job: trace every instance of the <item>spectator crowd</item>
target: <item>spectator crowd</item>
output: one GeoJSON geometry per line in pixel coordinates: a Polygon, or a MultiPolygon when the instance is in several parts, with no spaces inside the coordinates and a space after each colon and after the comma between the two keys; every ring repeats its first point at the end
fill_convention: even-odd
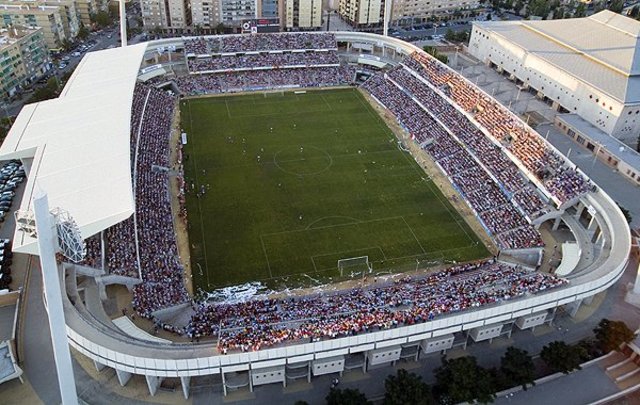
{"type": "MultiPolygon", "coordinates": [[[[160,90],[138,84],[134,91],[132,107],[130,153],[131,161],[133,192],[136,203],[135,213],[132,217],[106,230],[105,234],[105,245],[106,267],[111,274],[133,277],[142,276],[143,282],[133,288],[133,307],[141,316],[150,317],[153,311],[188,301],[189,297],[183,283],[183,269],[179,258],[173,222],[167,174],[161,170],[155,170],[154,166],[169,167],[171,123],[173,119],[174,99],[160,90]]],[[[100,242],[91,242],[87,262],[95,263],[100,254],[100,242]]]]}
{"type": "Polygon", "coordinates": [[[312,341],[356,335],[362,333],[387,329],[429,321],[440,315],[471,309],[539,292],[566,284],[566,280],[553,276],[490,260],[454,266],[416,279],[406,277],[396,282],[373,286],[363,289],[358,288],[331,294],[313,295],[295,298],[256,300],[233,304],[200,304],[185,331],[186,335],[195,339],[206,336],[217,336],[220,353],[226,353],[230,350],[251,351],[292,341],[312,341]]]}
{"type": "Polygon", "coordinates": [[[193,37],[185,38],[185,53],[188,55],[207,55],[219,53],[239,53],[263,51],[298,50],[324,50],[329,49],[333,50],[337,49],[337,42],[334,34],[330,33],[311,33],[299,32],[297,33],[279,33],[232,35],[209,37],[193,37]]]}
{"type": "Polygon", "coordinates": [[[443,93],[482,126],[492,139],[515,156],[530,173],[543,183],[548,192],[561,204],[574,199],[589,191],[591,185],[587,179],[579,173],[558,153],[534,131],[519,120],[496,100],[486,95],[460,75],[425,54],[414,53],[403,62],[405,66],[443,93]]]}
{"type": "Polygon", "coordinates": [[[315,87],[326,87],[351,84],[354,80],[355,70],[347,65],[338,67],[308,68],[275,69],[265,70],[254,70],[201,75],[190,75],[186,77],[179,77],[175,79],[176,84],[182,93],[193,95],[227,93],[246,91],[254,91],[268,89],[300,87],[304,88],[315,87]]]}
{"type": "MultiPolygon", "coordinates": [[[[508,199],[509,195],[490,168],[494,166],[482,164],[483,159],[474,159],[473,149],[461,141],[460,137],[471,137],[463,133],[467,128],[464,123],[444,117],[449,108],[435,103],[432,113],[429,100],[423,95],[416,97],[408,90],[404,90],[393,78],[397,78],[407,89],[412,87],[412,79],[396,72],[404,68],[400,66],[391,71],[388,75],[375,75],[364,84],[364,88],[389,110],[433,158],[475,212],[482,223],[501,249],[514,249],[540,247],[544,245],[541,236],[526,220],[523,214],[508,199]],[[527,231],[511,232],[525,227],[527,231]]],[[[508,167],[505,161],[499,160],[503,164],[497,167],[508,167]]],[[[476,132],[477,137],[485,137],[482,133],[476,132]]],[[[491,149],[485,144],[486,152],[491,149]]],[[[515,171],[512,176],[520,175],[515,171]]],[[[482,142],[474,140],[478,145],[482,142]]]]}
{"type": "Polygon", "coordinates": [[[339,66],[340,62],[335,51],[309,51],[307,52],[295,52],[271,53],[265,52],[261,53],[238,55],[224,55],[202,58],[188,58],[187,63],[190,72],[216,72],[228,70],[243,70],[292,67],[335,66],[339,66]]]}

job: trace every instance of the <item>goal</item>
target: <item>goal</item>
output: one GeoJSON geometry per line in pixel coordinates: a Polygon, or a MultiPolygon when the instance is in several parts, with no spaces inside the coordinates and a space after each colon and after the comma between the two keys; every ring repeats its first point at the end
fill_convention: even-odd
{"type": "Polygon", "coordinates": [[[367,256],[361,256],[349,258],[339,259],[337,263],[338,269],[342,278],[345,273],[345,269],[347,272],[355,272],[359,274],[362,272],[363,276],[367,271],[371,273],[372,268],[367,256]]]}

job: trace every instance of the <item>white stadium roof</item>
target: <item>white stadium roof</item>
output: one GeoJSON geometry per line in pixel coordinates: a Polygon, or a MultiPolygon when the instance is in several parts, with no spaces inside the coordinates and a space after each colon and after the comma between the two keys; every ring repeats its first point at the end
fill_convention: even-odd
{"type": "Polygon", "coordinates": [[[640,102],[640,55],[639,49],[640,22],[606,10],[585,18],[556,20],[520,21],[492,21],[476,23],[480,27],[497,35],[548,62],[624,103],[640,102]]]}
{"type": "MultiPolygon", "coordinates": [[[[62,92],[59,98],[28,105],[22,109],[0,149],[0,160],[33,158],[31,165],[27,167],[29,175],[20,210],[29,210],[35,188],[43,189],[48,195],[50,208],[59,207],[69,212],[78,224],[84,239],[128,218],[134,211],[130,167],[130,121],[133,92],[141,61],[146,48],[146,43],[132,46],[89,53],[81,61],[62,92]]],[[[14,251],[37,254],[36,241],[23,232],[16,230],[13,245],[14,251]]]]}

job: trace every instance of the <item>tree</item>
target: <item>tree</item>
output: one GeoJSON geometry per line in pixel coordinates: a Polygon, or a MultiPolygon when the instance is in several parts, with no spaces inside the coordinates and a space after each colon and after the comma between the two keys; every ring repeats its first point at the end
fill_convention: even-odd
{"type": "Polygon", "coordinates": [[[449,40],[450,41],[455,41],[456,39],[456,33],[450,28],[446,31],[445,35],[445,39],[449,40]]]}
{"type": "Polygon", "coordinates": [[[56,77],[52,77],[48,79],[46,86],[38,88],[29,99],[26,103],[32,103],[46,100],[51,99],[56,97],[59,86],[58,81],[56,77]]]}
{"type": "Polygon", "coordinates": [[[536,16],[545,17],[549,14],[549,3],[545,0],[532,0],[529,4],[527,8],[529,13],[536,16]]]}
{"type": "Polygon", "coordinates": [[[110,14],[105,11],[99,11],[95,16],[95,21],[97,25],[103,28],[111,25],[112,23],[112,19],[110,15],[110,14]]]}
{"type": "Polygon", "coordinates": [[[585,17],[586,15],[586,8],[585,4],[581,2],[576,8],[574,13],[573,16],[575,18],[585,17]]]}
{"type": "Polygon", "coordinates": [[[427,384],[423,382],[421,377],[413,373],[410,373],[403,369],[399,369],[396,376],[391,375],[385,381],[385,391],[384,405],[402,405],[406,404],[427,405],[435,404],[430,388],[427,384]]]}
{"type": "Polygon", "coordinates": [[[580,364],[582,355],[584,349],[578,346],[571,346],[561,341],[554,341],[543,347],[540,355],[544,362],[555,372],[562,372],[566,374],[576,369],[581,370],[580,364]]]}
{"type": "Polygon", "coordinates": [[[635,337],[634,333],[623,321],[613,321],[603,318],[594,330],[594,333],[597,340],[603,351],[607,353],[613,350],[619,350],[622,344],[632,341],[635,337]]]}
{"type": "Polygon", "coordinates": [[[524,4],[522,0],[517,0],[514,6],[514,11],[516,15],[520,16],[520,14],[523,8],[524,8],[524,4]]]}
{"type": "Polygon", "coordinates": [[[447,55],[441,54],[439,53],[435,47],[427,46],[426,46],[422,48],[424,49],[423,50],[431,55],[443,63],[448,63],[448,59],[447,55]]]}
{"type": "Polygon", "coordinates": [[[553,13],[553,19],[563,19],[565,15],[565,11],[563,7],[559,7],[555,9],[553,13]]]}
{"type": "Polygon", "coordinates": [[[615,13],[620,13],[623,11],[624,7],[624,0],[612,0],[609,6],[609,10],[615,13]]]}
{"type": "Polygon", "coordinates": [[[630,10],[629,15],[629,17],[637,19],[640,14],[640,7],[637,5],[636,5],[630,10]]]}
{"type": "Polygon", "coordinates": [[[81,40],[85,40],[89,35],[89,30],[83,25],[85,24],[81,24],[77,35],[77,38],[81,40]]]}
{"type": "Polygon", "coordinates": [[[509,386],[521,385],[524,390],[526,390],[528,384],[535,385],[534,379],[535,377],[535,367],[532,359],[528,352],[511,346],[507,350],[505,354],[501,359],[501,371],[505,377],[509,386]]]}
{"type": "MultiPolygon", "coordinates": [[[[618,206],[625,217],[625,218],[629,224],[632,222],[632,216],[629,210],[625,208],[618,203],[616,201],[616,205],[618,206]]],[[[640,146],[640,137],[639,139],[639,148],[640,146]]],[[[640,153],[640,150],[638,150],[639,151],[640,153]]]]}
{"type": "Polygon", "coordinates": [[[437,382],[436,389],[440,402],[456,403],[477,401],[483,403],[492,402],[495,398],[496,385],[495,380],[489,371],[477,365],[475,357],[469,356],[448,360],[443,355],[442,362],[442,366],[435,370],[435,373],[437,382]]]}
{"type": "Polygon", "coordinates": [[[371,405],[371,402],[367,400],[365,395],[356,389],[340,389],[332,388],[326,398],[327,405],[371,405]]]}

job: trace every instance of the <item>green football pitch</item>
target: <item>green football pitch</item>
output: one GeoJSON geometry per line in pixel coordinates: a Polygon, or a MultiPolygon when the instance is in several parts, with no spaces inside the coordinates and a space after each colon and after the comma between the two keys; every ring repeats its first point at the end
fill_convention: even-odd
{"type": "MultiPolygon", "coordinates": [[[[271,287],[299,286],[340,279],[337,260],[367,255],[374,274],[403,271],[432,263],[469,260],[487,256],[488,251],[411,156],[399,148],[396,137],[356,89],[301,93],[280,93],[194,99],[181,102],[182,129],[189,135],[184,151],[187,194],[188,229],[194,285],[205,290],[252,281],[261,281],[271,287]]],[[[344,279],[356,273],[343,272],[344,279]]]]}

